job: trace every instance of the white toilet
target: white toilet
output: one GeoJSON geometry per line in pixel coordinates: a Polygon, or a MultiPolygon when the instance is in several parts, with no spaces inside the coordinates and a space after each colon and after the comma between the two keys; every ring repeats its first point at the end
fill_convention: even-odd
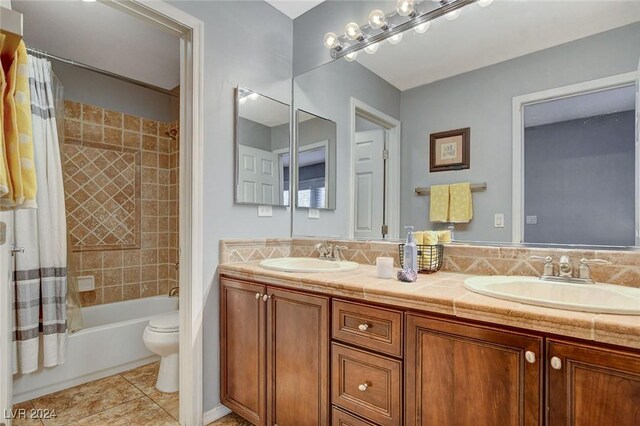
{"type": "Polygon", "coordinates": [[[170,393],[179,391],[179,312],[176,311],[156,318],[151,320],[145,329],[143,336],[144,343],[149,350],[161,357],[160,366],[156,383],[156,388],[162,392],[170,393]]]}

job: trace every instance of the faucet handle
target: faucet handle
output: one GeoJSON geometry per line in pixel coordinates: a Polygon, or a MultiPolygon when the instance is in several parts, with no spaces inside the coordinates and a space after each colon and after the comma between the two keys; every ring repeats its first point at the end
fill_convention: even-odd
{"type": "Polygon", "coordinates": [[[591,273],[589,265],[605,265],[613,263],[603,259],[598,259],[596,258],[592,259],[582,258],[580,261],[579,276],[581,279],[590,280],[590,282],[594,282],[591,279],[591,273]]]}
{"type": "Polygon", "coordinates": [[[528,257],[528,260],[541,260],[545,262],[544,267],[543,276],[554,276],[554,270],[553,257],[549,256],[538,256],[534,255],[528,257]]]}
{"type": "Polygon", "coordinates": [[[342,255],[341,251],[343,250],[347,250],[349,246],[345,246],[337,245],[333,247],[333,256],[335,260],[340,261],[342,260],[341,255],[342,255]]]}
{"type": "Polygon", "coordinates": [[[325,243],[317,243],[314,247],[316,251],[318,251],[320,259],[321,258],[326,258],[328,254],[328,251],[325,243]]]}

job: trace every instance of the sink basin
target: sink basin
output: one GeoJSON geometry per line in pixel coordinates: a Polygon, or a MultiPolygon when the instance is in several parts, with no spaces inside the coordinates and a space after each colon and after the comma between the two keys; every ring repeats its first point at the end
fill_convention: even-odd
{"type": "Polygon", "coordinates": [[[286,258],[280,258],[266,259],[260,262],[260,266],[266,269],[287,272],[341,272],[353,270],[358,267],[358,263],[349,261],[336,261],[314,258],[286,258]]]}
{"type": "Polygon", "coordinates": [[[635,315],[640,315],[640,289],[608,284],[576,284],[557,282],[547,282],[534,277],[512,276],[479,276],[466,279],[464,285],[469,290],[480,294],[527,304],[587,312],[635,315]]]}

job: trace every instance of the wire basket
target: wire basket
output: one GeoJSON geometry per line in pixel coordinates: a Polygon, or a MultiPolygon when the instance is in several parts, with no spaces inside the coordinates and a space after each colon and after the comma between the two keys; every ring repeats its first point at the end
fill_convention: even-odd
{"type": "MultiPolygon", "coordinates": [[[[426,274],[437,272],[442,267],[443,259],[444,247],[441,243],[436,245],[417,245],[417,255],[418,273],[428,273],[426,274]]],[[[404,268],[403,261],[403,251],[405,244],[399,244],[399,255],[401,267],[404,268]]]]}

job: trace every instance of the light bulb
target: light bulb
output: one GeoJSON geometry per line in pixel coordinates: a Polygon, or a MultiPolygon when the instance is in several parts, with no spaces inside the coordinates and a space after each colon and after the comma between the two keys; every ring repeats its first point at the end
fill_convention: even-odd
{"type": "Polygon", "coordinates": [[[402,39],[403,37],[403,33],[399,33],[397,34],[392,36],[388,38],[389,43],[393,45],[395,45],[399,43],[402,39]]]}
{"type": "Polygon", "coordinates": [[[414,26],[414,31],[419,34],[425,33],[429,28],[430,26],[430,21],[423,23],[415,27],[414,26]]]}
{"type": "Polygon", "coordinates": [[[345,27],[345,35],[351,40],[357,40],[362,37],[362,33],[358,24],[354,22],[349,22],[345,27]]]}
{"type": "Polygon", "coordinates": [[[481,7],[485,7],[490,5],[493,1],[494,0],[478,0],[477,4],[481,7]]]}
{"type": "Polygon", "coordinates": [[[336,34],[332,32],[327,32],[329,33],[326,33],[323,40],[324,44],[325,47],[329,49],[335,48],[338,44],[339,43],[338,38],[336,34]]]}
{"type": "Polygon", "coordinates": [[[397,4],[397,13],[401,16],[408,16],[414,13],[414,6],[415,0],[399,0],[397,4]]]}
{"type": "Polygon", "coordinates": [[[350,62],[354,61],[357,57],[358,53],[359,52],[355,51],[350,53],[346,55],[345,54],[345,59],[350,62]]]}
{"type": "Polygon", "coordinates": [[[258,99],[260,95],[257,93],[254,92],[249,95],[248,96],[249,99],[253,101],[257,100],[258,99]]]}
{"type": "Polygon", "coordinates": [[[364,48],[365,52],[369,54],[373,54],[377,51],[379,47],[379,43],[374,43],[364,48]]]}
{"type": "Polygon", "coordinates": [[[448,20],[452,21],[458,18],[462,12],[461,9],[457,9],[457,10],[452,11],[445,14],[445,18],[448,20]]]}
{"type": "Polygon", "coordinates": [[[240,105],[244,105],[247,101],[248,98],[246,97],[241,97],[243,98],[239,98],[238,102],[240,105]]]}
{"type": "Polygon", "coordinates": [[[382,28],[386,26],[387,25],[386,18],[386,17],[383,11],[379,10],[373,10],[369,15],[368,20],[371,27],[371,28],[376,29],[382,28]]]}

